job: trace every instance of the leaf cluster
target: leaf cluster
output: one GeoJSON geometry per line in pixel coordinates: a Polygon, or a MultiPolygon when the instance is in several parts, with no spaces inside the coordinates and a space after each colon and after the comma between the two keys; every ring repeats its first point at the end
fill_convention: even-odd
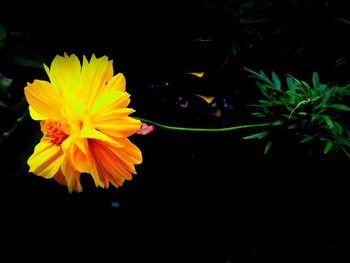
{"type": "Polygon", "coordinates": [[[274,71],[269,78],[262,70],[258,72],[245,68],[256,81],[256,83],[259,88],[262,98],[258,100],[256,104],[249,105],[255,109],[252,114],[255,118],[262,119],[271,123],[271,126],[265,128],[260,132],[243,138],[245,139],[265,139],[266,143],[264,152],[267,153],[276,139],[283,133],[282,140],[289,140],[292,136],[299,144],[310,144],[310,154],[314,153],[314,146],[321,146],[323,154],[331,153],[336,154],[340,152],[344,154],[350,159],[350,142],[349,117],[350,107],[346,104],[350,94],[350,85],[341,86],[329,85],[321,83],[317,72],[313,72],[310,83],[299,79],[287,73],[283,82],[274,71]]]}

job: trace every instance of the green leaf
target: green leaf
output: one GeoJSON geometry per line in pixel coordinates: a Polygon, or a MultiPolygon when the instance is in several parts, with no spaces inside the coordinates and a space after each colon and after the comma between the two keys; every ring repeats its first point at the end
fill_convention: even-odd
{"type": "Polygon", "coordinates": [[[5,40],[7,36],[7,31],[3,24],[0,23],[0,49],[2,49],[5,44],[5,40]]]}
{"type": "Polygon", "coordinates": [[[43,63],[33,59],[20,56],[14,55],[8,55],[9,58],[11,62],[18,65],[30,67],[35,68],[43,68],[43,63]]]}
{"type": "Polygon", "coordinates": [[[290,125],[286,128],[289,129],[295,129],[299,126],[296,124],[291,124],[293,125],[290,125]]]}
{"type": "Polygon", "coordinates": [[[0,100],[0,107],[3,108],[7,108],[8,107],[5,103],[0,100]]]}
{"type": "Polygon", "coordinates": [[[324,121],[324,123],[325,121],[329,129],[333,129],[334,125],[332,119],[327,115],[319,115],[319,119],[324,121]]]}
{"type": "Polygon", "coordinates": [[[244,139],[261,139],[265,137],[269,134],[269,131],[265,131],[255,134],[248,136],[242,138],[244,139]]]}
{"type": "Polygon", "coordinates": [[[267,143],[264,150],[264,151],[265,156],[270,149],[272,144],[272,141],[271,141],[267,142],[267,143]]]}
{"type": "Polygon", "coordinates": [[[335,21],[339,22],[344,25],[349,26],[350,26],[350,21],[344,18],[336,18],[335,21]]]}
{"type": "Polygon", "coordinates": [[[0,72],[0,94],[1,92],[5,93],[8,92],[9,89],[13,81],[12,79],[7,78],[3,76],[2,77],[0,72]]]}
{"type": "Polygon", "coordinates": [[[313,86],[315,89],[318,88],[319,88],[319,77],[317,72],[313,72],[312,76],[312,80],[313,86]]]}
{"type": "Polygon", "coordinates": [[[330,140],[326,139],[326,143],[324,148],[323,150],[324,154],[326,154],[331,150],[333,146],[333,142],[330,140]]]}
{"type": "Polygon", "coordinates": [[[272,123],[273,126],[278,126],[284,123],[284,121],[280,120],[278,120],[272,123]]]}
{"type": "Polygon", "coordinates": [[[346,145],[344,146],[350,147],[350,139],[342,137],[338,137],[340,136],[336,137],[336,139],[335,139],[338,143],[339,144],[346,145]]]}
{"type": "Polygon", "coordinates": [[[262,113],[258,112],[254,112],[253,114],[252,112],[252,116],[254,116],[258,118],[265,117],[266,117],[266,115],[262,113]]]}
{"type": "Polygon", "coordinates": [[[334,63],[334,68],[337,68],[346,64],[346,59],[345,57],[341,57],[337,59],[336,60],[334,63]]]}
{"type": "Polygon", "coordinates": [[[335,134],[339,135],[343,135],[343,128],[341,124],[337,122],[332,123],[334,124],[334,126],[335,134]]]}
{"type": "Polygon", "coordinates": [[[304,143],[305,143],[310,141],[314,139],[314,136],[307,135],[303,135],[304,138],[299,142],[304,143]]]}
{"type": "Polygon", "coordinates": [[[281,89],[281,82],[277,75],[273,70],[272,73],[272,79],[274,83],[276,88],[279,90],[281,89]]]}
{"type": "Polygon", "coordinates": [[[333,87],[340,96],[350,96],[350,84],[349,82],[346,86],[338,87],[333,87]]]}
{"type": "Polygon", "coordinates": [[[261,81],[262,81],[269,84],[270,85],[274,86],[274,85],[268,78],[265,73],[261,70],[260,69],[260,74],[248,68],[244,67],[243,67],[245,70],[252,74],[252,76],[260,80],[261,81]]]}
{"type": "Polygon", "coordinates": [[[333,108],[339,110],[346,111],[350,111],[350,107],[347,106],[343,104],[332,104],[327,107],[329,108],[333,108]]]}
{"type": "Polygon", "coordinates": [[[302,83],[294,77],[292,76],[293,75],[287,74],[286,78],[287,84],[289,90],[296,93],[297,90],[301,91],[304,95],[305,93],[305,92],[303,88],[302,87],[302,83]]]}
{"type": "Polygon", "coordinates": [[[307,114],[306,112],[297,112],[297,114],[304,116],[308,115],[307,114]]]}
{"type": "Polygon", "coordinates": [[[4,25],[0,23],[0,41],[6,40],[5,39],[7,36],[7,31],[4,25]]]}

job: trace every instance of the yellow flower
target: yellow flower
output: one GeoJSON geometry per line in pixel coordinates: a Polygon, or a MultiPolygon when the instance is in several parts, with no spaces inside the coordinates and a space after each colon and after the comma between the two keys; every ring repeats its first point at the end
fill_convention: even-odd
{"type": "Polygon", "coordinates": [[[30,115],[35,120],[39,120],[43,136],[28,161],[30,172],[45,178],[53,178],[58,182],[68,186],[69,192],[75,191],[82,191],[80,180],[81,173],[90,173],[97,187],[108,188],[110,183],[116,187],[121,186],[125,180],[130,180],[136,172],[134,165],[142,163],[141,152],[127,137],[138,131],[141,126],[141,122],[127,115],[135,111],[127,107],[130,101],[129,95],[125,90],[125,77],[120,73],[113,77],[113,66],[106,56],[97,59],[93,54],[89,62],[84,55],[82,66],[77,56],[64,54],[64,56],[56,56],[52,62],[50,68],[44,65],[50,81],[36,80],[32,83],[28,83],[24,90],[29,106],[30,115]]]}

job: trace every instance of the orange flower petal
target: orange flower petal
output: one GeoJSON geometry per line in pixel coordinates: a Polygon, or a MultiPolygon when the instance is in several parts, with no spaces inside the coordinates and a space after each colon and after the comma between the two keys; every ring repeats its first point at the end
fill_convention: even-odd
{"type": "Polygon", "coordinates": [[[60,168],[54,176],[53,179],[57,181],[59,183],[63,185],[67,185],[67,183],[66,179],[61,170],[60,168]]]}
{"type": "Polygon", "coordinates": [[[104,179],[107,183],[105,183],[106,188],[108,188],[108,182],[111,182],[116,188],[122,185],[125,179],[130,181],[132,178],[132,173],[136,174],[134,164],[139,163],[142,161],[141,153],[137,147],[127,140],[128,141],[124,141],[125,147],[121,148],[107,142],[100,141],[96,140],[90,140],[89,144],[92,155],[94,158],[95,165],[97,170],[96,173],[91,173],[93,177],[97,176],[104,179]],[[130,152],[131,154],[130,156],[126,157],[130,152]]]}
{"type": "Polygon", "coordinates": [[[141,122],[138,120],[134,119],[130,117],[126,117],[118,119],[116,118],[112,118],[113,114],[110,119],[105,118],[103,122],[99,123],[95,123],[95,128],[97,129],[104,134],[108,135],[113,138],[118,137],[127,137],[135,133],[139,130],[141,126],[141,122]]]}
{"type": "Polygon", "coordinates": [[[72,193],[73,190],[80,192],[83,190],[80,181],[80,172],[73,168],[72,164],[66,159],[65,159],[62,164],[61,168],[64,176],[65,177],[69,192],[72,193]]]}
{"type": "Polygon", "coordinates": [[[24,88],[25,96],[28,102],[32,109],[31,115],[34,109],[35,112],[33,117],[38,118],[40,114],[40,116],[44,116],[48,118],[57,120],[61,119],[60,111],[61,109],[61,97],[59,93],[48,82],[39,80],[35,80],[32,84],[28,83],[26,87],[24,88]]]}
{"type": "Polygon", "coordinates": [[[86,119],[83,123],[83,125],[81,129],[79,139],[95,139],[100,140],[107,141],[111,143],[117,143],[114,139],[107,135],[96,129],[92,122],[88,119],[86,119]]]}
{"type": "Polygon", "coordinates": [[[45,140],[43,140],[35,147],[34,152],[28,160],[27,162],[30,167],[29,171],[45,178],[52,178],[56,174],[60,167],[63,161],[64,157],[60,147],[49,142],[45,140]]]}

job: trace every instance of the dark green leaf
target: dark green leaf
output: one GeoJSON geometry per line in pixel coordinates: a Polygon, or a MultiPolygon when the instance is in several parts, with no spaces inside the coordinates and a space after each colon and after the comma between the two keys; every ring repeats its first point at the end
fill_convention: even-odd
{"type": "Polygon", "coordinates": [[[323,150],[324,154],[326,154],[332,149],[333,145],[332,141],[327,139],[326,142],[325,146],[323,150]]]}
{"type": "Polygon", "coordinates": [[[306,135],[302,136],[305,137],[299,142],[304,143],[308,142],[314,139],[314,136],[306,135]]]}
{"type": "Polygon", "coordinates": [[[339,110],[346,111],[350,111],[350,107],[347,106],[343,104],[332,104],[327,107],[332,108],[339,110]]]}
{"type": "Polygon", "coordinates": [[[297,114],[304,116],[308,115],[307,114],[306,112],[297,112],[297,114]]]}
{"type": "Polygon", "coordinates": [[[337,122],[333,122],[334,126],[335,132],[337,135],[343,135],[343,128],[341,124],[337,122]]]}
{"type": "Polygon", "coordinates": [[[7,36],[7,31],[4,25],[0,23],[0,41],[6,40],[5,39],[7,36]]]}
{"type": "Polygon", "coordinates": [[[275,72],[272,71],[272,79],[274,83],[276,88],[279,90],[281,89],[281,82],[279,78],[278,77],[275,72]]]}
{"type": "Polygon", "coordinates": [[[338,136],[338,138],[337,136],[335,140],[339,143],[338,144],[346,145],[344,146],[350,147],[350,139],[345,138],[341,137],[338,136]]]}
{"type": "Polygon", "coordinates": [[[0,23],[0,49],[2,49],[5,44],[5,40],[7,36],[7,32],[5,27],[0,23]]]}
{"type": "Polygon", "coordinates": [[[350,26],[350,21],[344,18],[336,18],[335,21],[339,22],[344,25],[349,26],[350,26]]]}
{"type": "Polygon", "coordinates": [[[39,61],[34,60],[29,58],[24,57],[15,55],[8,55],[9,59],[15,64],[23,66],[31,67],[36,68],[43,68],[43,63],[39,61]]]}
{"type": "Polygon", "coordinates": [[[267,77],[265,73],[261,70],[260,69],[260,74],[248,68],[244,67],[245,70],[252,74],[252,76],[260,80],[273,86],[273,84],[267,77]]]}
{"type": "Polygon", "coordinates": [[[333,129],[334,126],[333,123],[332,119],[327,115],[319,115],[319,119],[324,121],[324,123],[325,121],[329,129],[333,129]]]}
{"type": "Polygon", "coordinates": [[[5,108],[8,107],[5,103],[0,100],[0,106],[1,108],[5,108]]]}
{"type": "Polygon", "coordinates": [[[317,72],[313,72],[312,76],[312,80],[313,86],[315,89],[319,87],[319,77],[317,72]]]}
{"type": "Polygon", "coordinates": [[[284,121],[280,120],[278,120],[272,123],[273,126],[278,126],[284,123],[284,121]]]}
{"type": "Polygon", "coordinates": [[[242,138],[244,139],[261,139],[265,137],[269,134],[269,131],[265,131],[255,134],[248,136],[242,138]]]}
{"type": "Polygon", "coordinates": [[[266,155],[270,148],[271,148],[272,142],[273,141],[271,141],[267,142],[267,143],[264,150],[264,154],[266,155]]]}
{"type": "Polygon", "coordinates": [[[252,112],[252,116],[258,117],[262,118],[260,117],[266,117],[266,115],[262,113],[258,112],[254,112],[253,114],[252,112]]]}
{"type": "Polygon", "coordinates": [[[346,58],[344,57],[340,57],[342,58],[338,58],[335,62],[334,64],[334,68],[337,68],[346,64],[346,58]]]}

